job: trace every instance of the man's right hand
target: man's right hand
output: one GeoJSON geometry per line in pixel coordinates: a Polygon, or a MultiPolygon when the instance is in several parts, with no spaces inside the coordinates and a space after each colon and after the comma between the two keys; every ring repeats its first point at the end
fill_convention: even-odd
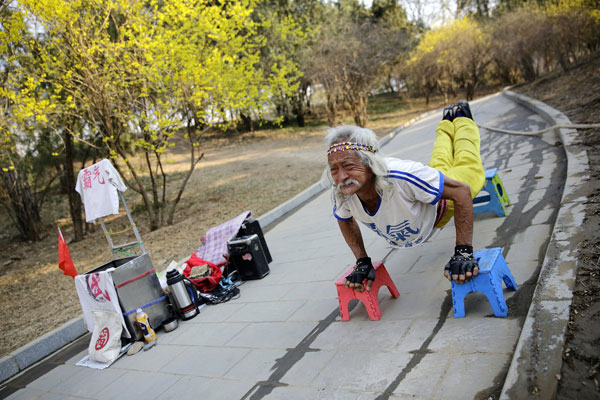
{"type": "Polygon", "coordinates": [[[345,279],[344,283],[345,287],[353,288],[355,290],[362,292],[364,289],[363,281],[367,278],[366,289],[368,291],[370,290],[376,275],[376,272],[369,257],[364,257],[358,259],[354,268],[354,271],[349,274],[345,279]]]}

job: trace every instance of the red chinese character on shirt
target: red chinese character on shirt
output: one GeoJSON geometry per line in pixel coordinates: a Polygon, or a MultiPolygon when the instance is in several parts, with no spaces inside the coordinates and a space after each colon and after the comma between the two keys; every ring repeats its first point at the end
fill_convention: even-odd
{"type": "Polygon", "coordinates": [[[95,164],[94,169],[93,176],[99,184],[105,184],[105,182],[104,178],[101,174],[98,166],[96,165],[95,164]]]}
{"type": "Polygon", "coordinates": [[[91,174],[89,170],[87,169],[85,169],[83,173],[83,185],[84,189],[91,189],[92,187],[91,178],[91,174]]]}

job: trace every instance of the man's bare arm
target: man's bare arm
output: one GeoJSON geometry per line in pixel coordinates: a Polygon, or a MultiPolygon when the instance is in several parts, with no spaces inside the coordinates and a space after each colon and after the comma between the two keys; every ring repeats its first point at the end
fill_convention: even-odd
{"type": "Polygon", "coordinates": [[[467,245],[472,246],[473,228],[473,205],[469,186],[464,183],[445,177],[444,187],[442,195],[442,198],[453,200],[454,204],[454,215],[456,231],[456,245],[467,245]]]}
{"type": "Polygon", "coordinates": [[[454,214],[456,233],[456,242],[455,255],[445,269],[444,274],[448,279],[451,279],[459,283],[463,283],[472,277],[478,275],[479,268],[476,261],[472,256],[473,220],[473,207],[470,189],[468,185],[459,181],[446,177],[442,194],[442,198],[454,201],[454,214]],[[453,270],[451,277],[450,270],[453,270]],[[466,258],[462,256],[466,254],[466,258]]]}
{"type": "Polygon", "coordinates": [[[338,224],[346,242],[357,259],[367,257],[367,254],[365,249],[361,231],[356,221],[353,218],[349,220],[338,220],[338,224]]]}
{"type": "Polygon", "coordinates": [[[364,243],[360,229],[356,221],[353,218],[347,221],[338,220],[339,227],[347,243],[357,260],[354,272],[348,275],[344,282],[344,286],[363,292],[363,281],[367,279],[366,289],[370,290],[375,278],[375,272],[370,259],[367,255],[364,245],[364,243]]]}

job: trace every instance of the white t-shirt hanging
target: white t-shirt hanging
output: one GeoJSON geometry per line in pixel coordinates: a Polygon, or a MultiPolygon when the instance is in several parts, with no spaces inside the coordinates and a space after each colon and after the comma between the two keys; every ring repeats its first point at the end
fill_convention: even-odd
{"type": "Polygon", "coordinates": [[[390,158],[385,158],[388,169],[388,178],[391,178],[394,188],[380,198],[376,210],[372,213],[368,212],[357,195],[353,195],[339,206],[334,206],[334,216],[341,220],[348,220],[354,218],[362,223],[382,237],[390,244],[396,247],[412,247],[424,243],[432,233],[437,210],[436,204],[440,200],[444,186],[444,176],[440,171],[417,162],[390,158]]]}
{"type": "Polygon", "coordinates": [[[84,206],[86,218],[86,222],[91,222],[98,218],[113,214],[119,214],[119,199],[117,190],[123,192],[127,189],[118,173],[109,160],[105,159],[84,169],[79,172],[75,189],[80,195],[84,206]]]}

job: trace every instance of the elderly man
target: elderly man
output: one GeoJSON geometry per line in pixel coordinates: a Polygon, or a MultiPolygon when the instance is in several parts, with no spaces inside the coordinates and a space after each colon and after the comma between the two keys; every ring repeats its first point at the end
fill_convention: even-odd
{"type": "Polygon", "coordinates": [[[330,130],[325,139],[329,147],[328,154],[329,174],[333,184],[334,213],[344,238],[357,260],[353,272],[346,277],[345,285],[361,292],[366,279],[366,290],[370,289],[375,277],[375,271],[367,254],[357,221],[361,222],[396,247],[412,247],[424,243],[436,228],[442,228],[454,215],[456,231],[456,244],[454,252],[444,270],[444,275],[450,280],[463,283],[478,274],[478,265],[473,255],[472,241],[473,231],[473,209],[472,200],[485,184],[485,176],[480,155],[480,136],[467,102],[461,100],[455,105],[446,107],[443,112],[443,119],[438,125],[429,167],[417,162],[379,156],[378,141],[374,131],[353,126],[341,126],[330,130]]]}

